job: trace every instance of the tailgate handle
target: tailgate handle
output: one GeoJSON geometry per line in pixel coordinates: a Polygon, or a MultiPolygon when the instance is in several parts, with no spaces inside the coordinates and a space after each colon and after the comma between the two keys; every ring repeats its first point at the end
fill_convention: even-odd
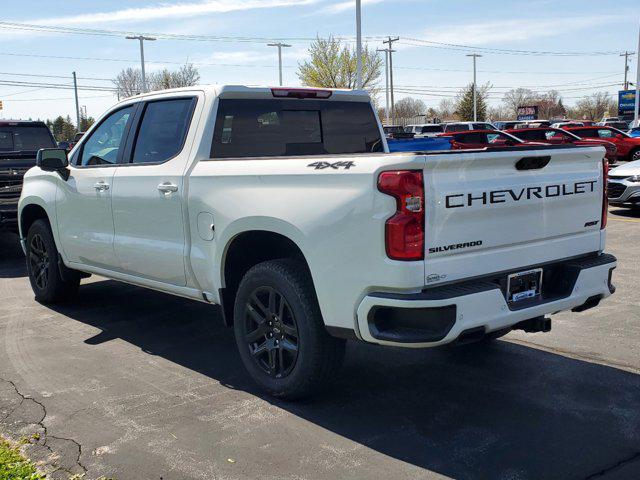
{"type": "Polygon", "coordinates": [[[528,170],[541,169],[547,166],[551,160],[551,156],[539,156],[535,157],[524,157],[517,161],[515,165],[517,170],[528,170]]]}

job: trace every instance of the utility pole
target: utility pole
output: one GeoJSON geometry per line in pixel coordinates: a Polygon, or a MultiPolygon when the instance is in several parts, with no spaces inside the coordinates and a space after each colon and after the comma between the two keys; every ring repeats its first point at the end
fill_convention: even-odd
{"type": "Polygon", "coordinates": [[[75,102],[76,114],[77,122],[76,126],[78,133],[80,130],[80,121],[81,121],[79,104],[77,83],[76,71],[72,72],[73,78],[74,88],[75,98],[75,102]]]}
{"type": "Polygon", "coordinates": [[[385,110],[386,124],[389,124],[390,117],[389,110],[390,106],[389,87],[389,49],[377,49],[377,52],[385,52],[385,81],[386,103],[385,110]]]}
{"type": "Polygon", "coordinates": [[[476,66],[476,59],[483,56],[478,54],[474,53],[472,54],[467,54],[466,57],[473,57],[473,120],[477,122],[477,90],[476,71],[477,73],[476,66]]]}
{"type": "Polygon", "coordinates": [[[277,47],[278,49],[279,74],[279,85],[282,86],[283,84],[282,63],[282,48],[292,47],[290,45],[279,42],[278,43],[268,44],[267,43],[268,46],[277,47]]]}
{"type": "Polygon", "coordinates": [[[395,124],[396,121],[395,116],[394,87],[393,80],[393,67],[392,54],[396,51],[392,49],[392,47],[394,42],[399,41],[399,37],[393,38],[389,36],[387,41],[383,41],[383,44],[388,44],[389,71],[390,85],[390,108],[392,120],[392,124],[395,124]]]}
{"type": "Polygon", "coordinates": [[[135,36],[127,36],[126,39],[139,40],[140,48],[141,65],[142,83],[142,87],[143,93],[147,93],[148,89],[146,81],[145,67],[144,52],[144,40],[150,41],[154,41],[157,39],[153,37],[147,37],[140,35],[135,36]]]}
{"type": "Polygon", "coordinates": [[[625,57],[625,61],[624,82],[624,90],[628,90],[629,88],[628,75],[629,70],[628,61],[628,57],[634,55],[635,53],[636,52],[632,52],[625,51],[625,52],[620,54],[620,56],[624,56],[625,57]]]}
{"type": "Polygon", "coordinates": [[[357,43],[356,48],[357,61],[356,78],[356,89],[362,89],[363,85],[362,80],[362,45],[361,22],[361,0],[356,0],[356,39],[357,43]]]}

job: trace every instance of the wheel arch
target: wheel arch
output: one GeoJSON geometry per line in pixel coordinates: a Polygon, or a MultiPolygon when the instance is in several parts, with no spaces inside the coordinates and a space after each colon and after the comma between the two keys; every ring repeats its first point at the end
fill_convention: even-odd
{"type": "Polygon", "coordinates": [[[256,264],[266,261],[282,258],[297,258],[305,265],[310,276],[311,272],[308,261],[299,244],[288,235],[270,229],[251,229],[236,233],[226,244],[220,265],[221,285],[219,293],[225,325],[230,326],[233,322],[233,311],[235,296],[241,280],[245,273],[256,264]]]}

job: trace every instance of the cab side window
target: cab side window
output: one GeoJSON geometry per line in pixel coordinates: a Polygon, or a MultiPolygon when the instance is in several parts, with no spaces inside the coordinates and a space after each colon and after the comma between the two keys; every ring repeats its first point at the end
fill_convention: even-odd
{"type": "Polygon", "coordinates": [[[178,154],[183,148],[192,114],[195,98],[180,98],[176,99],[153,101],[146,105],[135,142],[132,163],[159,163],[167,161],[178,154]]]}
{"type": "Polygon", "coordinates": [[[101,123],[92,133],[82,146],[82,151],[78,163],[79,166],[90,166],[111,165],[117,162],[119,151],[124,145],[124,134],[132,118],[135,106],[131,105],[114,112],[105,119],[101,123]]]}

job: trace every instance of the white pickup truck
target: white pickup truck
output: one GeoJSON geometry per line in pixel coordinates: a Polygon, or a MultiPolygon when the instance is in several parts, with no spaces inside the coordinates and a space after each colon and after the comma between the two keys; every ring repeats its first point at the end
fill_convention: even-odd
{"type": "Polygon", "coordinates": [[[595,306],[615,291],[610,279],[617,259],[605,253],[606,195],[606,164],[602,147],[550,146],[535,145],[446,152],[388,153],[384,133],[365,92],[335,90],[207,86],[150,93],[125,100],[112,108],[87,132],[68,157],[63,149],[40,150],[36,166],[27,172],[19,205],[19,225],[31,283],[37,300],[46,303],[67,299],[77,292],[82,277],[94,274],[221,306],[225,323],[233,326],[241,358],[252,378],[272,395],[294,399],[311,394],[333,377],[342,359],[347,338],[401,347],[432,347],[450,343],[497,338],[514,328],[529,331],[549,331],[550,321],[545,315],[565,310],[579,311],[595,306]]]}

